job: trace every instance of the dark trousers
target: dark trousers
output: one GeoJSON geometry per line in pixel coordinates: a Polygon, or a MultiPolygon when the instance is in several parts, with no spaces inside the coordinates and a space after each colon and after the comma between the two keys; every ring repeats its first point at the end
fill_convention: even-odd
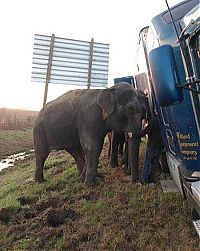
{"type": "Polygon", "coordinates": [[[148,146],[146,152],[143,168],[141,178],[142,182],[148,183],[155,182],[156,171],[161,168],[159,160],[162,153],[162,150],[158,149],[153,149],[152,147],[148,146]]]}

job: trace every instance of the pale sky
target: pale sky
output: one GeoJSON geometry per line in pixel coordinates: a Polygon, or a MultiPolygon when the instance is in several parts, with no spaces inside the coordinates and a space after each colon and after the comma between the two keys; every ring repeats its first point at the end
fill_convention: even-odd
{"type": "MultiPolygon", "coordinates": [[[[53,34],[58,37],[90,41],[93,37],[95,42],[110,43],[109,76],[109,86],[113,85],[113,78],[118,77],[133,75],[135,70],[134,64],[139,32],[143,27],[148,25],[151,18],[166,9],[166,5],[165,0],[148,0],[146,1],[136,0],[61,0],[8,0],[0,2],[0,18],[1,28],[0,51],[0,107],[40,110],[42,107],[44,92],[44,83],[31,83],[31,72],[34,37],[34,34],[50,35],[53,34]]],[[[51,84],[49,86],[48,101],[53,99],[70,89],[79,87],[51,84]]],[[[167,0],[171,7],[182,0],[167,0]]]]}

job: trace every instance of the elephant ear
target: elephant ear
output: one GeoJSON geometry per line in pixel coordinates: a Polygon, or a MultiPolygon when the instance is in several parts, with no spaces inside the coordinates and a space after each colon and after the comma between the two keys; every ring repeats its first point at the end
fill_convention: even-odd
{"type": "Polygon", "coordinates": [[[97,98],[97,106],[98,104],[101,108],[103,112],[103,120],[104,120],[109,117],[114,110],[115,107],[114,100],[111,88],[109,89],[105,89],[101,90],[97,98]]]}

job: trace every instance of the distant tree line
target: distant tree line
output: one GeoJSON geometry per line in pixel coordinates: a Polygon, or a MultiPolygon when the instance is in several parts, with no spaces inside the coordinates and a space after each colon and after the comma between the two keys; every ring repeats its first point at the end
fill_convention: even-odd
{"type": "Polygon", "coordinates": [[[27,110],[23,115],[21,110],[19,113],[18,110],[10,112],[10,109],[2,108],[0,110],[0,129],[8,130],[25,129],[33,127],[35,119],[36,119],[36,114],[28,114],[27,110]]]}

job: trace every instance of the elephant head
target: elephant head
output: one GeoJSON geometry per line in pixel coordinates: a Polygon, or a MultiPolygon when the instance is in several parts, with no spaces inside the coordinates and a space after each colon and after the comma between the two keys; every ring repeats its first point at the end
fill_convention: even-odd
{"type": "Polygon", "coordinates": [[[143,109],[143,103],[141,102],[139,94],[135,91],[131,85],[126,83],[120,83],[110,88],[102,90],[99,94],[97,98],[97,104],[102,108],[103,118],[111,129],[112,130],[127,132],[137,136],[141,134],[141,125],[143,109]]]}

